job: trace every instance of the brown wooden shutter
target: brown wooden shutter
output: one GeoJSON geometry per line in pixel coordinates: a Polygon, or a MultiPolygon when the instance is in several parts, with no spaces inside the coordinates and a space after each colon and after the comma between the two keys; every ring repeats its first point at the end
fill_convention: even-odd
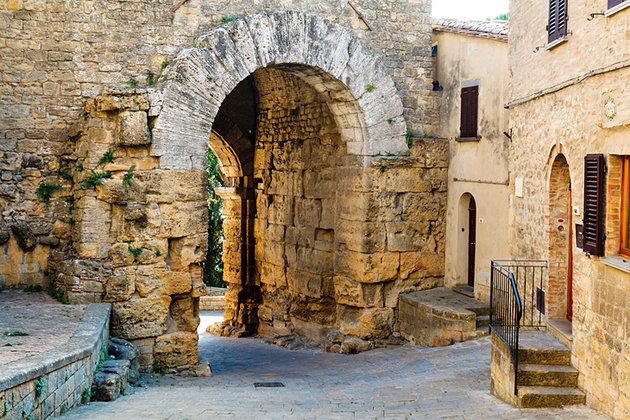
{"type": "Polygon", "coordinates": [[[461,93],[461,104],[460,137],[477,137],[478,102],[478,86],[473,86],[471,87],[462,88],[461,93]]]}
{"type": "Polygon", "coordinates": [[[549,19],[547,28],[548,32],[548,42],[550,43],[556,40],[564,37],[567,33],[567,0],[549,0],[549,19]]]}
{"type": "Polygon", "coordinates": [[[622,3],[627,0],[608,0],[608,9],[610,9],[622,3]]]}
{"type": "Polygon", "coordinates": [[[597,256],[603,255],[604,231],[604,168],[605,168],[604,157],[602,154],[590,154],[585,156],[584,175],[584,207],[583,230],[583,237],[584,251],[597,256]]]}

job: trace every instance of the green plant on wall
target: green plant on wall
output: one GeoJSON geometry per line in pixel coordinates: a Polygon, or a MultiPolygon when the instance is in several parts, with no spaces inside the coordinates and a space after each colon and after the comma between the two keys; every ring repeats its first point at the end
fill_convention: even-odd
{"type": "Polygon", "coordinates": [[[36,192],[37,197],[44,203],[49,203],[52,196],[54,192],[62,189],[61,185],[43,182],[38,185],[36,192]]]}
{"type": "Polygon", "coordinates": [[[209,187],[208,208],[209,212],[208,229],[208,249],[205,262],[203,263],[204,281],[208,286],[221,287],[226,287],[227,285],[223,280],[223,264],[222,260],[223,246],[223,229],[222,206],[222,199],[215,193],[214,188],[224,186],[217,168],[218,164],[218,159],[211,150],[208,150],[208,177],[209,187]]]}
{"type": "Polygon", "coordinates": [[[97,186],[103,185],[103,180],[112,178],[112,172],[96,172],[93,170],[91,170],[88,176],[85,177],[80,183],[81,186],[87,189],[91,189],[95,190],[97,186]]]}
{"type": "Polygon", "coordinates": [[[134,171],[133,169],[129,169],[124,173],[122,182],[124,191],[126,194],[128,191],[128,187],[131,187],[133,184],[134,171]]]}

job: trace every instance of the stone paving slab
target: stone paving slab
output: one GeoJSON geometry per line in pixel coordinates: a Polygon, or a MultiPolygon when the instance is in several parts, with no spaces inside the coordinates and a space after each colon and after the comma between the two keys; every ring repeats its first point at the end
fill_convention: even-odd
{"type": "Polygon", "coordinates": [[[0,365],[4,364],[56,348],[66,343],[75,331],[85,311],[85,305],[65,305],[58,302],[45,293],[31,293],[15,290],[3,290],[0,294],[0,365]],[[9,334],[17,331],[29,335],[23,336],[11,336],[9,334]]]}
{"type": "Polygon", "coordinates": [[[91,403],[68,413],[67,419],[154,419],[423,419],[607,419],[604,415],[583,406],[560,409],[516,409],[493,396],[489,392],[490,370],[490,339],[486,338],[441,348],[427,348],[408,346],[382,348],[355,355],[344,355],[311,350],[287,350],[254,338],[225,338],[202,333],[200,340],[200,356],[209,359],[215,375],[208,378],[190,378],[158,375],[149,387],[111,403],[91,403]],[[284,388],[254,388],[254,382],[283,382],[284,388]]]}

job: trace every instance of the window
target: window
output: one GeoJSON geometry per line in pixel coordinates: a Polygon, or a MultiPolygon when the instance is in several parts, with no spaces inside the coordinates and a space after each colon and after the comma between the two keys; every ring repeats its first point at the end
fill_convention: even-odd
{"type": "MultiPolygon", "coordinates": [[[[567,0],[549,0],[549,20],[547,28],[548,34],[548,44],[562,39],[567,35],[567,0]]],[[[611,1],[615,0],[608,0],[611,1]]]]}
{"type": "Polygon", "coordinates": [[[612,8],[617,6],[623,3],[628,0],[608,0],[608,9],[612,9],[612,8]]]}
{"type": "Polygon", "coordinates": [[[461,94],[461,105],[460,136],[463,138],[476,138],[478,135],[477,130],[478,108],[478,98],[479,86],[472,86],[468,87],[462,87],[461,94]]]}
{"type": "Polygon", "coordinates": [[[621,192],[620,231],[620,249],[619,254],[626,257],[630,257],[630,156],[625,156],[623,159],[621,191],[621,192]]]}
{"type": "Polygon", "coordinates": [[[584,205],[583,228],[583,239],[584,251],[597,256],[603,256],[604,232],[604,157],[602,154],[590,154],[585,156],[584,169],[584,205]]]}

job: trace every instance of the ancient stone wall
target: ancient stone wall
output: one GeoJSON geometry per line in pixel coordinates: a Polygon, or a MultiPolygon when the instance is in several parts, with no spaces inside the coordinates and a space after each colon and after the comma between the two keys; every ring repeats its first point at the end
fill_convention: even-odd
{"type": "MultiPolygon", "coordinates": [[[[524,104],[515,104],[511,111],[512,142],[511,147],[511,253],[514,258],[549,259],[549,264],[567,270],[567,261],[556,261],[567,256],[566,252],[553,246],[564,247],[564,241],[555,241],[570,228],[564,209],[562,215],[557,216],[552,200],[567,196],[566,186],[557,185],[553,166],[561,154],[566,160],[571,189],[570,194],[573,223],[580,223],[584,213],[584,155],[592,153],[604,153],[608,167],[606,183],[606,257],[588,256],[577,247],[575,233],[569,238],[573,257],[573,330],[572,363],[579,371],[579,386],[586,392],[588,404],[616,418],[627,418],[630,414],[629,364],[630,344],[629,306],[630,280],[627,267],[612,264],[619,251],[620,167],[621,156],[629,154],[630,98],[627,83],[630,72],[627,68],[610,68],[621,56],[628,57],[628,42],[612,47],[620,40],[627,39],[625,32],[630,15],[627,9],[609,17],[600,16],[589,22],[586,17],[595,10],[606,9],[605,2],[577,1],[569,2],[569,29],[572,33],[565,42],[550,50],[542,49],[534,53],[534,47],[546,41],[545,22],[548,10],[534,1],[520,0],[512,2],[510,19],[510,66],[514,76],[512,80],[512,101],[543,87],[552,88],[557,82],[568,81],[566,87],[541,94],[524,104]],[[604,103],[609,97],[616,101],[616,116],[605,117],[604,103]],[[589,77],[587,72],[594,69],[605,69],[602,74],[589,77]],[[568,78],[581,74],[587,76],[577,81],[568,78]]],[[[562,296],[551,309],[558,314],[566,297],[562,296]]],[[[566,279],[566,274],[559,270],[550,280],[566,279]]]]}
{"type": "Polygon", "coordinates": [[[146,371],[153,365],[184,371],[197,362],[198,297],[205,293],[200,266],[207,244],[207,148],[217,149],[229,185],[217,191],[225,200],[224,272],[231,289],[226,293],[226,333],[301,333],[321,343],[328,328],[367,339],[387,338],[395,329],[395,309],[400,291],[430,287],[441,282],[443,274],[444,211],[437,203],[444,202],[446,187],[446,144],[440,140],[405,138],[403,107],[394,83],[378,59],[366,51],[350,31],[320,17],[293,12],[251,15],[210,31],[177,54],[154,89],[110,88],[88,102],[72,129],[60,160],[65,171],[63,190],[55,190],[50,204],[63,203],[63,220],[72,232],[71,240],[49,259],[56,283],[72,301],[112,301],[112,334],[132,341],[140,348],[140,362],[146,371]]]}
{"type": "Polygon", "coordinates": [[[46,283],[43,277],[47,255],[57,247],[67,245],[70,227],[65,217],[67,206],[54,200],[47,206],[35,195],[40,184],[63,185],[63,172],[60,160],[71,123],[82,115],[86,100],[99,94],[106,84],[122,84],[131,78],[144,83],[148,69],[159,75],[162,63],[171,59],[178,49],[192,45],[194,36],[237,17],[263,11],[296,10],[316,14],[343,25],[364,42],[367,53],[381,56],[384,69],[397,83],[396,89],[403,101],[405,120],[416,135],[435,132],[437,111],[431,91],[430,52],[430,1],[355,1],[355,6],[363,12],[372,29],[361,22],[345,1],[326,0],[314,2],[305,0],[254,2],[248,0],[224,1],[189,0],[174,13],[172,0],[146,1],[118,0],[93,1],[89,0],[66,1],[5,0],[0,3],[0,49],[3,58],[0,67],[0,127],[0,166],[2,181],[0,188],[1,241],[6,247],[0,268],[0,284],[16,286],[31,283],[46,283]],[[18,223],[27,223],[35,246],[19,246],[18,236],[12,235],[10,242],[3,239],[18,223]]]}

